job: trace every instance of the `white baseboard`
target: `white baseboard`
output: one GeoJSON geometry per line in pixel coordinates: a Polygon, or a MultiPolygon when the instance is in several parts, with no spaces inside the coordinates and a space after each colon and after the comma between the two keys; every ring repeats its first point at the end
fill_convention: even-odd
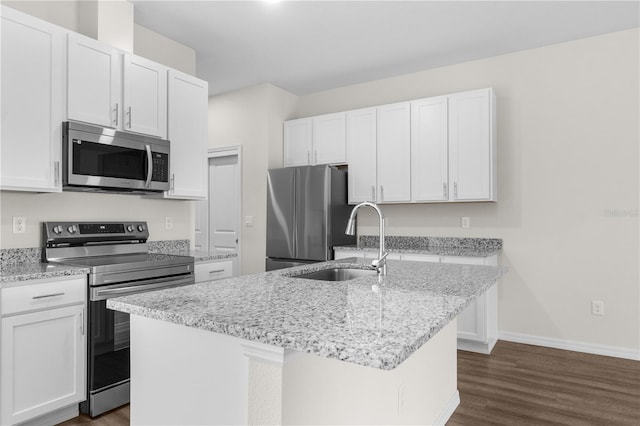
{"type": "Polygon", "coordinates": [[[63,422],[79,416],[79,407],[78,402],[74,404],[33,419],[21,424],[23,426],[45,426],[56,425],[63,422]]]}
{"type": "Polygon", "coordinates": [[[503,340],[513,342],[553,348],[559,349],[586,353],[640,361],[640,351],[628,348],[610,346],[552,338],[523,334],[519,333],[505,332],[501,331],[499,334],[499,340],[503,340]]]}
{"type": "Polygon", "coordinates": [[[452,415],[460,403],[460,398],[459,391],[456,389],[455,393],[451,397],[443,409],[438,416],[434,423],[434,425],[440,426],[444,426],[452,415]]]}

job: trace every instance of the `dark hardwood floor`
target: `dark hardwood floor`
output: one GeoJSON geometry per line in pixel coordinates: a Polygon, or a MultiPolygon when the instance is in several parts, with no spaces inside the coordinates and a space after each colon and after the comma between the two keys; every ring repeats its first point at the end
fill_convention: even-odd
{"type": "Polygon", "coordinates": [[[462,351],[458,351],[458,388],[460,393],[461,403],[447,424],[448,426],[475,425],[621,425],[640,426],[640,362],[528,345],[499,341],[490,356],[462,351]]]}
{"type": "MultiPolygon", "coordinates": [[[[458,386],[461,402],[446,426],[509,425],[571,425],[640,426],[640,362],[508,342],[499,341],[490,356],[458,350],[458,386]]],[[[63,426],[129,426],[129,405],[93,419],[83,416],[64,422],[63,426]]]]}

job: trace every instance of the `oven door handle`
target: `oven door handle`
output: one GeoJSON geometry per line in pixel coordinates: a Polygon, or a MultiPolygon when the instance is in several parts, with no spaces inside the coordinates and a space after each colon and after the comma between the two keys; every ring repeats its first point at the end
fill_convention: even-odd
{"type": "Polygon", "coordinates": [[[141,285],[135,285],[123,287],[100,289],[95,289],[94,298],[102,299],[106,298],[123,296],[147,291],[171,288],[195,283],[193,275],[191,277],[179,280],[165,281],[141,285]]]}
{"type": "Polygon", "coordinates": [[[148,168],[146,180],[145,184],[145,188],[149,188],[153,173],[153,160],[152,155],[151,148],[149,144],[145,144],[145,148],[147,155],[147,168],[148,168]]]}

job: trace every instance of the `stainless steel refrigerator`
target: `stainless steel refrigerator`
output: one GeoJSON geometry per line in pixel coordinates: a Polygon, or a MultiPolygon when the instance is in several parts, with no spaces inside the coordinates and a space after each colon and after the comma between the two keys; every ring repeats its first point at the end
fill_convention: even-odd
{"type": "Polygon", "coordinates": [[[351,209],[347,203],[347,172],[331,166],[321,165],[283,168],[268,170],[266,271],[333,259],[333,246],[356,244],[356,237],[344,234],[351,209]]]}

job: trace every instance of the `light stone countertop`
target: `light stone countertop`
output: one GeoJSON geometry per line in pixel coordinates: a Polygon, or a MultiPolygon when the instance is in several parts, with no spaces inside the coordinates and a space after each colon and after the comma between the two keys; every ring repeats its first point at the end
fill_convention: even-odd
{"type": "Polygon", "coordinates": [[[108,300],[107,307],[124,312],[245,339],[371,367],[387,370],[394,369],[459,314],[475,296],[484,292],[508,270],[502,267],[399,261],[389,261],[387,277],[363,277],[341,282],[332,282],[295,278],[290,275],[334,267],[368,268],[368,262],[352,258],[203,283],[177,288],[146,293],[108,300]]]}
{"type": "Polygon", "coordinates": [[[11,282],[25,282],[30,280],[54,278],[58,277],[80,275],[85,275],[89,273],[89,269],[87,268],[64,265],[35,262],[30,263],[18,264],[6,264],[0,265],[0,288],[5,284],[11,282]]]}
{"type": "MultiPolygon", "coordinates": [[[[27,249],[4,249],[0,251],[1,256],[0,261],[0,289],[3,283],[16,282],[76,275],[85,275],[89,273],[89,269],[82,267],[41,262],[41,248],[29,248],[27,249]]],[[[230,258],[236,258],[238,254],[211,255],[206,252],[191,250],[187,248],[177,248],[167,245],[160,247],[161,251],[156,251],[151,253],[159,256],[166,255],[172,255],[193,256],[196,264],[199,263],[225,259],[230,258]]]]}

